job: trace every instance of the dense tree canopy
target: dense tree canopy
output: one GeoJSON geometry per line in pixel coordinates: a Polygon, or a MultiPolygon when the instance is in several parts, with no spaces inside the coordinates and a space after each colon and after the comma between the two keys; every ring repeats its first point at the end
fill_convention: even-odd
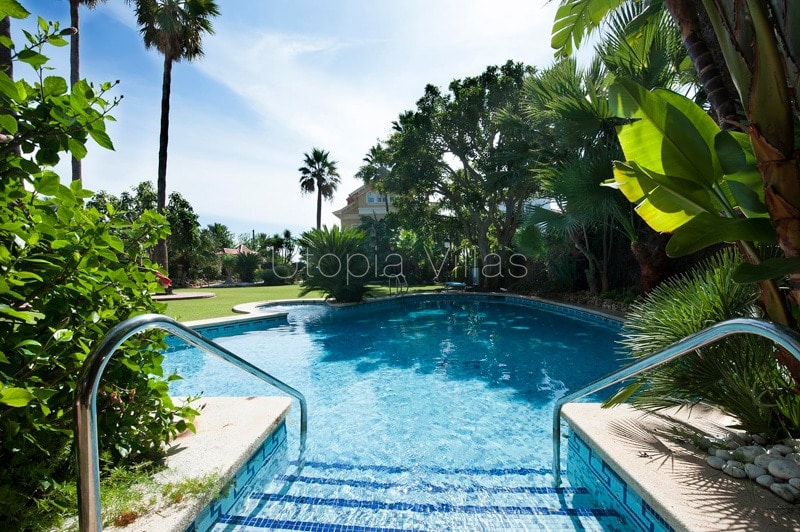
{"type": "Polygon", "coordinates": [[[404,208],[419,212],[427,210],[431,201],[438,203],[439,215],[452,218],[465,238],[485,256],[494,251],[506,252],[520,222],[525,203],[538,189],[538,183],[531,171],[531,155],[536,140],[526,137],[527,130],[502,128],[500,118],[503,113],[516,107],[524,80],[533,71],[529,67],[510,61],[500,67],[490,66],[480,75],[452,81],[447,92],[428,84],[416,110],[403,113],[395,123],[395,131],[386,143],[392,154],[392,170],[383,178],[385,190],[402,197],[404,208]]]}

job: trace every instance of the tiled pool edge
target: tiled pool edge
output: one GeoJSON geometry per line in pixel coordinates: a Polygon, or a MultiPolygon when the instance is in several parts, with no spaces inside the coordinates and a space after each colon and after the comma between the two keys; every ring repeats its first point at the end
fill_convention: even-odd
{"type": "Polygon", "coordinates": [[[126,527],[104,527],[110,531],[139,532],[182,532],[194,523],[211,501],[214,493],[220,492],[253,458],[274,433],[282,426],[291,406],[291,399],[287,397],[207,397],[200,400],[207,405],[195,422],[197,433],[186,433],[178,437],[173,443],[166,459],[167,469],[156,476],[156,483],[160,485],[216,473],[216,480],[212,492],[203,497],[188,497],[181,502],[162,509],[156,509],[144,515],[126,527]]]}
{"type": "Polygon", "coordinates": [[[287,463],[280,458],[285,455],[287,444],[287,432],[285,418],[268,436],[248,459],[245,465],[238,470],[222,490],[219,496],[212,499],[197,515],[192,523],[186,528],[186,532],[206,532],[225,514],[229,512],[234,505],[239,502],[251,492],[252,488],[247,487],[252,479],[266,469],[270,471],[269,477],[275,476],[278,472],[276,468],[287,463]]]}
{"type": "Polygon", "coordinates": [[[602,457],[599,453],[573,432],[570,436],[567,452],[567,469],[569,481],[573,485],[585,487],[601,508],[614,509],[630,523],[634,524],[638,530],[654,532],[674,532],[674,528],[623,479],[602,457]]]}
{"type": "MultiPolygon", "coordinates": [[[[633,522],[661,522],[677,531],[757,530],[761,532],[768,531],[800,530],[800,509],[783,501],[767,490],[753,486],[747,481],[732,478],[707,466],[703,457],[668,439],[648,437],[645,428],[661,434],[669,433],[673,427],[690,425],[709,434],[721,435],[735,420],[712,410],[696,407],[693,413],[669,411],[669,416],[646,415],[626,405],[604,410],[598,403],[571,403],[564,405],[562,416],[570,425],[570,440],[576,436],[583,441],[594,456],[590,474],[599,476],[601,483],[618,481],[625,483],[628,495],[635,492],[645,506],[636,506],[636,497],[631,497],[632,512],[638,516],[633,522]],[[641,519],[652,510],[661,519],[641,519]]],[[[580,442],[568,444],[567,475],[571,482],[570,462],[585,459],[571,456],[573,450],[581,452],[580,442]]],[[[618,495],[624,493],[621,486],[610,491],[618,495]]]]}

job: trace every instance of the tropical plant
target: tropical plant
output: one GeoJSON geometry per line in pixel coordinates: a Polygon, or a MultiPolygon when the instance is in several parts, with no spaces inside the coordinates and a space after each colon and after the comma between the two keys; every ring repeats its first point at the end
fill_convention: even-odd
{"type": "MultiPolygon", "coordinates": [[[[355,176],[363,181],[365,185],[371,185],[379,192],[385,192],[383,188],[392,169],[391,152],[386,148],[382,142],[379,142],[370,148],[367,154],[363,159],[364,164],[360,167],[355,176]]],[[[388,213],[390,201],[388,192],[383,194],[386,213],[388,213]]]]}
{"type": "Polygon", "coordinates": [[[188,201],[179,192],[172,192],[169,197],[169,202],[165,211],[170,228],[170,233],[167,239],[172,257],[170,264],[171,268],[168,273],[174,284],[184,286],[195,276],[199,262],[198,252],[201,252],[198,216],[188,201]]]}
{"type": "MultiPolygon", "coordinates": [[[[738,420],[742,429],[752,433],[765,433],[774,438],[800,435],[800,395],[785,393],[798,385],[775,363],[768,341],[754,337],[729,337],[646,374],[625,387],[606,402],[606,406],[628,401],[637,407],[651,411],[674,407],[690,407],[701,402],[715,406],[738,420]]],[[[621,342],[634,358],[647,356],[686,336],[696,333],[709,324],[736,317],[759,317],[762,311],[757,307],[758,289],[756,285],[733,282],[732,273],[741,259],[734,249],[728,248],[699,264],[689,273],[666,281],[631,306],[624,323],[621,342]]]]}
{"type": "MultiPolygon", "coordinates": [[[[524,79],[533,73],[533,69],[522,64],[509,61],[500,66],[490,66],[480,75],[451,81],[446,92],[433,85],[426,86],[424,94],[417,102],[416,110],[403,113],[394,124],[394,132],[386,143],[392,157],[392,169],[384,179],[383,189],[393,194],[398,213],[406,219],[450,218],[458,234],[463,234],[484,258],[493,252],[507,256],[515,232],[521,221],[525,203],[538,189],[539,183],[531,174],[531,150],[537,145],[535,137],[529,138],[527,129],[505,127],[501,119],[507,111],[517,109],[524,79]],[[431,212],[431,198],[435,198],[439,212],[431,212]]],[[[447,233],[440,233],[437,237],[441,240],[447,233]]],[[[418,223],[414,229],[421,233],[418,223]]]]}
{"type": "Polygon", "coordinates": [[[341,303],[361,301],[368,291],[367,283],[372,272],[366,234],[355,228],[340,230],[337,225],[329,229],[325,226],[321,229],[316,229],[304,232],[298,241],[299,245],[305,248],[307,267],[306,278],[301,291],[301,295],[317,290],[341,303]]]}
{"type": "MultiPolygon", "coordinates": [[[[170,100],[173,63],[183,60],[191,61],[203,55],[202,38],[204,33],[213,34],[212,18],[220,14],[215,0],[135,0],[135,10],[137,19],[146,49],[154,48],[164,56],[162,90],[157,186],[157,208],[159,213],[163,213],[166,207],[166,186],[170,100]]],[[[158,243],[156,250],[156,261],[164,270],[168,270],[168,253],[166,239],[158,243]]]]}
{"type": "MultiPolygon", "coordinates": [[[[80,79],[80,6],[83,5],[89,9],[94,9],[101,0],[70,0],[70,20],[71,28],[75,30],[71,33],[70,46],[70,86],[73,87],[80,79]]],[[[73,155],[71,159],[72,177],[72,181],[82,181],[82,174],[81,161],[73,155]]]]}
{"type": "Polygon", "coordinates": [[[317,198],[316,221],[316,229],[319,230],[321,226],[322,199],[331,200],[340,182],[336,161],[331,160],[329,152],[318,148],[313,148],[310,154],[304,152],[304,164],[297,170],[301,173],[300,181],[301,191],[304,195],[316,192],[317,198]]]}
{"type": "Polygon", "coordinates": [[[255,274],[261,262],[261,256],[257,253],[240,253],[235,256],[235,262],[233,266],[233,271],[239,278],[240,282],[251,283],[255,281],[255,274]]]}
{"type": "MultiPolygon", "coordinates": [[[[628,161],[617,168],[616,180],[651,226],[660,225],[662,231],[675,231],[671,244],[673,254],[722,240],[737,242],[748,263],[739,267],[738,280],[760,280],[762,303],[770,320],[795,327],[800,291],[800,172],[796,126],[799,116],[797,52],[800,48],[800,36],[793,30],[797,17],[790,1],[740,0],[729,2],[691,2],[684,0],[663,0],[681,31],[702,80],[717,119],[723,129],[740,128],[744,133],[731,133],[709,125],[703,109],[693,107],[671,93],[649,94],[636,84],[619,80],[612,100],[621,116],[647,119],[625,126],[619,135],[628,161]],[[750,241],[777,241],[785,257],[763,261],[750,241]],[[715,37],[705,41],[698,20],[705,18],[713,28],[715,37]],[[789,299],[783,298],[776,280],[787,280],[789,299]],[[717,47],[719,54],[706,54],[704,49],[717,47]],[[723,82],[730,77],[732,92],[723,82]]],[[[555,25],[560,26],[591,11],[591,20],[601,20],[609,10],[623,2],[564,1],[555,25]]],[[[780,350],[775,354],[796,380],[800,379],[800,361],[780,350]]]]}
{"type": "MultiPolygon", "coordinates": [[[[111,146],[103,126],[118,100],[106,101],[110,83],[93,86],[80,80],[69,94],[66,80],[53,74],[42,51],[42,44],[67,45],[59,26],[40,19],[37,34],[26,34],[29,45],[15,49],[13,57],[34,67],[36,83],[12,79],[0,72],[0,134],[4,140],[0,150],[0,271],[0,439],[0,520],[8,529],[27,528],[33,524],[47,528],[53,515],[74,503],[74,463],[73,404],[76,378],[88,354],[113,325],[128,317],[160,309],[147,293],[157,287],[145,249],[165,235],[165,219],[150,210],[132,222],[114,214],[113,207],[106,213],[83,204],[91,194],[77,180],[68,187],[47,167],[55,166],[66,152],[81,158],[87,152],[86,141],[91,136],[102,146],[111,146]]],[[[161,367],[163,335],[138,336],[125,343],[106,369],[97,402],[100,450],[111,465],[162,453],[162,445],[189,426],[194,410],[175,406],[168,393],[168,378],[161,367]]],[[[11,15],[23,19],[28,13],[14,1],[0,2],[0,18],[11,15]]]]}

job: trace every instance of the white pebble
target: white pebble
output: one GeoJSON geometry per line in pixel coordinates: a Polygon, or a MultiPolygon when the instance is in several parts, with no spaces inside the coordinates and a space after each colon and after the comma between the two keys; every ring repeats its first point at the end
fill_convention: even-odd
{"type": "Polygon", "coordinates": [[[715,456],[710,456],[705,459],[708,465],[715,469],[722,469],[726,465],[726,461],[722,458],[715,456]]]}
{"type": "Polygon", "coordinates": [[[757,456],[754,460],[754,464],[764,467],[767,467],[770,462],[781,458],[781,456],[777,454],[764,454],[757,456]]]}
{"type": "Polygon", "coordinates": [[[747,463],[749,464],[745,464],[744,469],[747,475],[751,479],[755,479],[763,475],[767,475],[767,471],[764,467],[753,464],[747,463]]]}
{"type": "Polygon", "coordinates": [[[723,449],[718,449],[714,455],[725,460],[729,460],[733,458],[733,454],[731,451],[723,449]]]}
{"type": "Polygon", "coordinates": [[[788,459],[780,459],[778,460],[772,460],[767,467],[770,474],[779,479],[783,480],[787,480],[791,478],[800,477],[800,464],[788,459]]]}
{"type": "Polygon", "coordinates": [[[731,462],[739,463],[734,461],[730,461],[722,467],[722,471],[728,475],[735,478],[746,478],[747,476],[746,472],[742,468],[732,465],[731,466],[731,462]]]}
{"type": "Polygon", "coordinates": [[[759,476],[755,479],[758,484],[764,487],[768,488],[777,481],[775,479],[772,475],[767,474],[759,476]]]}
{"type": "Polygon", "coordinates": [[[744,462],[753,462],[756,457],[762,455],[766,453],[766,451],[763,447],[755,445],[749,445],[740,447],[733,452],[734,459],[744,462]]]}
{"type": "Polygon", "coordinates": [[[793,488],[788,484],[775,482],[769,486],[770,490],[777,495],[788,502],[793,503],[795,500],[795,495],[792,490],[793,488]]]}
{"type": "Polygon", "coordinates": [[[772,446],[771,451],[773,451],[779,453],[782,455],[786,455],[793,452],[792,448],[785,445],[779,444],[772,446]]]}

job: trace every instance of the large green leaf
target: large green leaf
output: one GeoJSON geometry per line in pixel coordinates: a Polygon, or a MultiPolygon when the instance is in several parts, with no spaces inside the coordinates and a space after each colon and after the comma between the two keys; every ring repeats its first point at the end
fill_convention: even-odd
{"type": "Polygon", "coordinates": [[[13,387],[0,390],[0,404],[5,404],[12,407],[24,407],[35,398],[31,392],[23,388],[13,387]]]}
{"type": "Polygon", "coordinates": [[[733,273],[733,279],[739,283],[747,283],[758,282],[769,279],[778,279],[794,273],[800,272],[800,257],[787,258],[786,257],[768,259],[759,264],[741,263],[733,273]]]}
{"type": "Polygon", "coordinates": [[[635,204],[637,213],[655,230],[661,232],[672,232],[688,222],[695,216],[701,213],[718,212],[709,193],[693,183],[642,169],[635,161],[623,162],[614,162],[614,182],[605,182],[609,186],[613,186],[620,189],[629,201],[635,204]]]}
{"type": "Polygon", "coordinates": [[[698,251],[708,246],[724,242],[742,241],[775,242],[775,233],[768,218],[729,218],[717,216],[709,213],[701,213],[675,231],[666,247],[667,254],[672,257],[684,256],[698,251]]]}
{"type": "Polygon", "coordinates": [[[18,100],[24,97],[20,94],[19,86],[4,72],[0,71],[0,92],[8,97],[13,100],[18,100]]]}
{"type": "Polygon", "coordinates": [[[31,14],[20,4],[15,0],[0,0],[0,18],[4,18],[7,16],[19,19],[24,19],[31,14]]]}
{"type": "Polygon", "coordinates": [[[612,10],[622,4],[624,0],[562,0],[556,13],[552,30],[551,41],[552,48],[556,50],[555,56],[567,57],[573,54],[573,42],[575,48],[579,48],[582,40],[595,30],[606,15],[612,10]]]}
{"type": "Polygon", "coordinates": [[[733,197],[733,201],[747,217],[766,216],[767,211],[764,199],[764,189],[761,176],[758,171],[749,136],[741,132],[720,131],[715,138],[715,149],[722,168],[726,175],[726,184],[733,197]]]}
{"type": "Polygon", "coordinates": [[[722,172],[713,149],[714,139],[719,129],[712,119],[692,101],[671,91],[661,90],[652,92],[632,81],[618,77],[610,91],[611,108],[617,116],[635,120],[619,128],[618,136],[627,160],[636,161],[639,166],[655,173],[678,177],[710,188],[722,179],[722,172]]]}

